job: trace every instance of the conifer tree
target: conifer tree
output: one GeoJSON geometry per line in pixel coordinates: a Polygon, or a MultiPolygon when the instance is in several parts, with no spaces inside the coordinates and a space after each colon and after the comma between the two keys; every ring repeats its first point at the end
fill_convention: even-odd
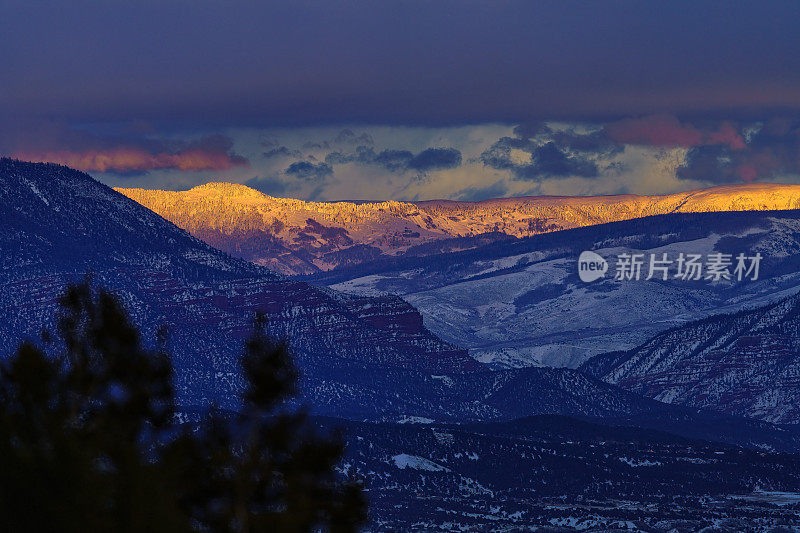
{"type": "Polygon", "coordinates": [[[272,342],[264,333],[264,317],[257,317],[253,335],[246,343],[241,367],[247,383],[240,413],[229,414],[213,411],[199,423],[178,425],[170,359],[163,349],[148,351],[117,299],[107,291],[93,291],[88,282],[70,287],[62,298],[57,342],[48,342],[49,351],[27,342],[0,365],[0,531],[239,531],[356,531],[365,520],[366,507],[360,484],[338,480],[334,468],[344,453],[341,437],[318,435],[303,413],[283,408],[285,401],[295,393],[297,374],[286,346],[272,342]]]}

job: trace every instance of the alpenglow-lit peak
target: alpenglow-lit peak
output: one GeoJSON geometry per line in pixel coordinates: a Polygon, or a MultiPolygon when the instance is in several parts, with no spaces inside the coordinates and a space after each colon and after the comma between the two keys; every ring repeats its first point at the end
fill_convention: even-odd
{"type": "Polygon", "coordinates": [[[766,184],[760,183],[724,186],[667,195],[649,196],[632,195],[555,197],[551,196],[503,198],[474,202],[446,201],[357,203],[351,202],[309,202],[268,196],[243,185],[227,183],[210,183],[183,192],[137,189],[116,189],[201,239],[229,253],[289,274],[307,274],[370,261],[382,256],[402,254],[415,246],[450,238],[483,235],[525,237],[548,232],[649,216],[683,212],[699,212],[800,209],[800,185],[766,184]]]}

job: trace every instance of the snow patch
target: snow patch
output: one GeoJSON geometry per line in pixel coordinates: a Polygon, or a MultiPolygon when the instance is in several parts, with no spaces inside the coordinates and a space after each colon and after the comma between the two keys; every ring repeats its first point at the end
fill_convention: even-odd
{"type": "Polygon", "coordinates": [[[398,454],[391,458],[397,468],[402,469],[410,468],[410,469],[440,472],[449,472],[449,469],[425,458],[413,455],[405,454],[398,454]]]}

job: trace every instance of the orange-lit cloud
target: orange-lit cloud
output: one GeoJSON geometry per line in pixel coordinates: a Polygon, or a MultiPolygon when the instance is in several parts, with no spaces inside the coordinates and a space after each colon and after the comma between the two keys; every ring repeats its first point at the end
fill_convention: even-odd
{"type": "Polygon", "coordinates": [[[662,114],[636,118],[624,119],[607,125],[605,129],[610,138],[620,143],[641,145],[673,147],[679,146],[688,148],[700,146],[725,145],[735,150],[745,149],[745,142],[742,136],[730,122],[723,122],[715,129],[702,129],[686,123],[681,123],[675,116],[662,114]]]}
{"type": "Polygon", "coordinates": [[[248,163],[243,157],[223,152],[208,151],[201,149],[191,149],[175,153],[149,153],[143,149],[130,147],[122,147],[109,149],[76,151],[63,150],[40,152],[26,152],[14,154],[17,158],[26,160],[57,163],[85,171],[129,173],[161,169],[174,169],[184,171],[214,170],[223,171],[238,166],[243,166],[248,163]]]}

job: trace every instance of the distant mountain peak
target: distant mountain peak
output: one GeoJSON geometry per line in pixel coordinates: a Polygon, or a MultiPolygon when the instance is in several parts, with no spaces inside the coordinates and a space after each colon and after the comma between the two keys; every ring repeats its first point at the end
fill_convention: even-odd
{"type": "Polygon", "coordinates": [[[194,187],[187,191],[191,193],[217,195],[233,197],[240,197],[271,198],[257,190],[242,184],[227,182],[208,182],[208,183],[194,187]]]}

